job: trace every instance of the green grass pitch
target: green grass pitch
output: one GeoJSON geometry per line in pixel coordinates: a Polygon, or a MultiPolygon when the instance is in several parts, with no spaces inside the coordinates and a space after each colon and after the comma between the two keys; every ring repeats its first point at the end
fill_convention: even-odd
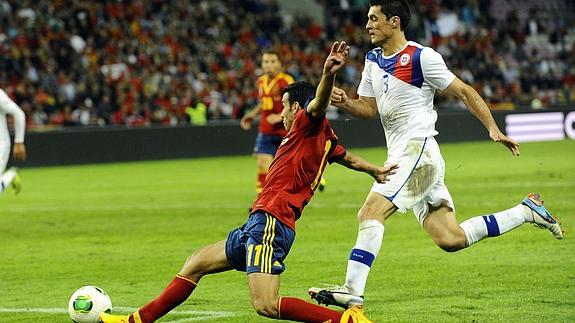
{"type": "MultiPolygon", "coordinates": [[[[228,231],[244,222],[254,194],[255,160],[248,156],[237,157],[24,169],[22,173],[24,187],[20,196],[15,197],[9,189],[0,198],[0,322],[70,322],[65,310],[69,296],[81,285],[96,285],[105,289],[117,307],[138,307],[157,295],[177,272],[188,255],[201,246],[225,238],[228,231]]],[[[384,243],[371,271],[365,296],[367,316],[379,322],[575,322],[575,141],[522,144],[522,156],[516,159],[501,146],[486,142],[441,145],[447,165],[446,181],[454,198],[459,220],[512,207],[531,191],[541,192],[550,210],[562,220],[567,235],[563,241],[556,241],[549,232],[525,225],[503,236],[486,240],[468,249],[452,254],[444,252],[434,245],[411,214],[396,214],[387,222],[384,243]]],[[[307,287],[320,283],[343,283],[348,254],[355,241],[357,226],[356,214],[371,186],[371,177],[332,164],[326,172],[327,190],[316,195],[297,224],[297,238],[286,262],[287,270],[282,276],[281,294],[307,298],[307,287]]],[[[161,321],[267,322],[251,310],[245,273],[229,272],[204,278],[190,299],[161,321]]],[[[384,149],[352,149],[358,154],[379,164],[386,158],[384,149]]]]}

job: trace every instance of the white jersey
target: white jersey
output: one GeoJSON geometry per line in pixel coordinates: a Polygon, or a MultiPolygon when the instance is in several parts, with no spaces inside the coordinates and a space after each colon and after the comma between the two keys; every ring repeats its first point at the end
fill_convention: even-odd
{"type": "Polygon", "coordinates": [[[7,114],[13,115],[14,121],[15,135],[14,142],[17,143],[24,143],[25,125],[25,114],[8,96],[4,91],[0,89],[0,144],[3,148],[10,147],[10,139],[6,117],[7,114]]]}
{"type": "Polygon", "coordinates": [[[403,151],[410,139],[431,137],[439,134],[435,129],[437,114],[433,108],[433,101],[436,88],[442,90],[448,87],[455,78],[454,74],[447,68],[442,56],[431,48],[409,41],[403,49],[390,56],[384,56],[381,48],[372,49],[366,56],[362,78],[357,93],[364,97],[375,97],[380,117],[385,133],[389,155],[403,151]]]}

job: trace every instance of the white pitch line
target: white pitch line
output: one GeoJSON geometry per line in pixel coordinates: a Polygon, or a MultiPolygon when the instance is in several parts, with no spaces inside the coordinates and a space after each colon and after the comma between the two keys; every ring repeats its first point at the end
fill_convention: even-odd
{"type": "MultiPolygon", "coordinates": [[[[201,321],[220,318],[225,318],[237,316],[235,313],[223,311],[210,311],[188,310],[178,310],[170,312],[170,314],[179,316],[186,315],[186,316],[191,315],[192,317],[181,319],[166,321],[167,322],[175,323],[197,321],[201,321]]],[[[58,314],[66,314],[69,312],[64,308],[12,308],[0,307],[0,313],[35,313],[58,314]]],[[[113,310],[122,313],[128,313],[136,311],[139,308],[125,307],[114,307],[113,310]]]]}

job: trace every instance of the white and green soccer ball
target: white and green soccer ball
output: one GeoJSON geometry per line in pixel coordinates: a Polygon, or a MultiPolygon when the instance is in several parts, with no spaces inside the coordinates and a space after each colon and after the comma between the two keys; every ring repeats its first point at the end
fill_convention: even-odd
{"type": "Polygon", "coordinates": [[[69,301],[68,310],[70,317],[75,323],[99,323],[99,313],[104,312],[110,313],[112,309],[112,304],[110,298],[101,288],[94,286],[85,286],[80,288],[75,292],[74,292],[69,301]]]}

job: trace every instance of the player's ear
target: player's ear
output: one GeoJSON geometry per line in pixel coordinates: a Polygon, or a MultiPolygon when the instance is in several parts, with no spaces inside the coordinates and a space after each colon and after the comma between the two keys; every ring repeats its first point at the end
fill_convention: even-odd
{"type": "Polygon", "coordinates": [[[392,25],[394,28],[398,28],[396,27],[400,26],[400,18],[398,16],[394,16],[393,18],[392,16],[391,22],[392,20],[392,25]]]}
{"type": "Polygon", "coordinates": [[[293,111],[296,113],[303,107],[299,104],[300,103],[296,101],[295,103],[294,101],[293,107],[294,107],[293,111]]]}

